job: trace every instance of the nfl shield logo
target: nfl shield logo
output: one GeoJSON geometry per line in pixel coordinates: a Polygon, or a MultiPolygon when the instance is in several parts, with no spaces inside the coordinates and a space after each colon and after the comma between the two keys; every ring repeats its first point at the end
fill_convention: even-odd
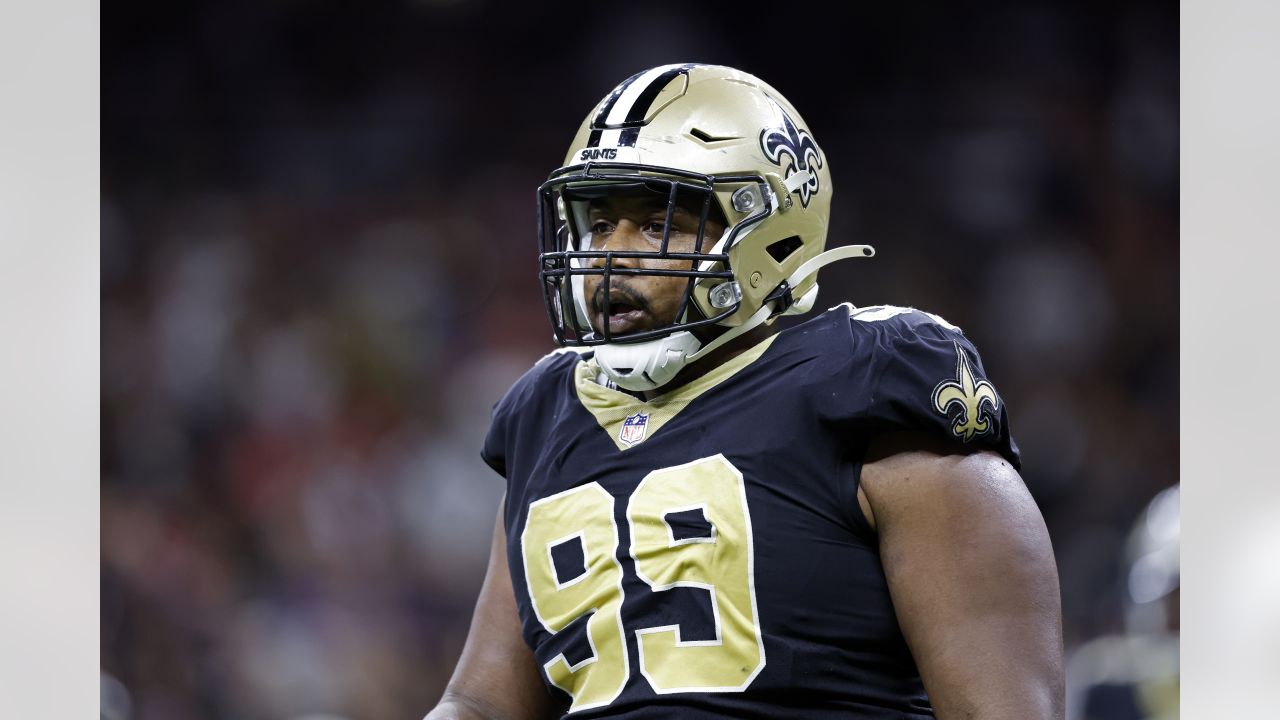
{"type": "Polygon", "coordinates": [[[631,446],[644,440],[646,432],[649,415],[645,413],[636,413],[625,418],[620,432],[619,439],[624,445],[631,446]]]}

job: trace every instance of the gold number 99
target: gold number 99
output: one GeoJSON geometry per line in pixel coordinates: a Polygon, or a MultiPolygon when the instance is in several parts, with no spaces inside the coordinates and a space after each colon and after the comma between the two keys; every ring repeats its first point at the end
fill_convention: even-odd
{"type": "MultiPolygon", "coordinates": [[[[679,624],[636,629],[641,673],[657,693],[700,692],[736,692],[744,690],[766,664],[753,584],[754,556],[751,522],[741,473],[720,454],[679,466],[652,471],[639,484],[629,500],[626,516],[633,537],[630,551],[638,576],[657,593],[683,586],[703,589],[709,594],[715,626],[714,640],[683,641],[679,624]],[[699,507],[712,529],[710,537],[676,539],[666,515],[699,507]]],[[[562,653],[543,665],[548,679],[573,697],[570,712],[606,705],[618,697],[629,678],[625,633],[621,617],[623,569],[616,556],[620,538],[614,519],[614,498],[597,483],[591,483],[531,503],[521,541],[526,580],[534,613],[547,632],[557,633],[588,612],[587,637],[593,656],[572,666],[562,653]],[[550,549],[575,537],[582,545],[585,573],[562,582],[556,575],[550,549]]]]}

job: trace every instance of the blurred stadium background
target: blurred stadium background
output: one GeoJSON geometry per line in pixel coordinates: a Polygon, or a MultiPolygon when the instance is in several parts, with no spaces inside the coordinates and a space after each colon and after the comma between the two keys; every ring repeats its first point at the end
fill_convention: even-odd
{"type": "MultiPolygon", "coordinates": [[[[208,0],[185,3],[136,2],[112,10],[102,29],[102,308],[101,653],[104,717],[176,720],[192,718],[418,718],[438,699],[466,634],[503,482],[477,458],[490,406],[517,375],[552,346],[536,280],[533,189],[561,160],[578,122],[617,81],[647,66],[687,60],[732,64],[775,84],[801,111],[830,159],[836,191],[830,244],[873,243],[877,260],[824,270],[820,305],[897,303],[929,309],[966,328],[1009,407],[1028,482],[1052,533],[1061,573],[1067,650],[1075,658],[1134,628],[1135,606],[1169,601],[1167,577],[1138,561],[1147,502],[1178,481],[1178,15],[1173,3],[870,4],[841,10],[761,2],[526,3],[473,0],[359,3],[208,0]]],[[[1087,717],[1126,718],[1123,698],[1101,695],[1087,717]]],[[[1074,664],[1073,683],[1095,673],[1096,663],[1074,664]]],[[[1177,539],[1177,507],[1158,532],[1177,539]]]]}

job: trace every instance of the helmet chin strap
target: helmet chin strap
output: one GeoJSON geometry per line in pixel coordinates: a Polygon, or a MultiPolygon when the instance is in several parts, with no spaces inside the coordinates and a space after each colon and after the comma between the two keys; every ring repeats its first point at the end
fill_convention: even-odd
{"type": "MultiPolygon", "coordinates": [[[[653,390],[669,382],[686,366],[736,338],[763,324],[778,312],[767,302],[742,324],[731,328],[704,345],[689,331],[674,332],[664,337],[638,343],[612,343],[599,346],[595,352],[595,358],[602,371],[618,386],[634,392],[653,390]]],[[[839,260],[874,256],[874,248],[867,245],[851,245],[834,248],[818,255],[799,266],[784,282],[787,288],[793,288],[825,266],[839,260]]],[[[807,299],[810,306],[816,287],[800,301],[807,299]]]]}

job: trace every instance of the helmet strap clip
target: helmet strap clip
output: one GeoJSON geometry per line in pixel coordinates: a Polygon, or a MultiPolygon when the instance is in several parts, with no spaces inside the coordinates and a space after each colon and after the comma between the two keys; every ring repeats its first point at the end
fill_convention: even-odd
{"type": "Polygon", "coordinates": [[[773,304],[773,315],[780,315],[793,305],[794,301],[791,284],[785,279],[762,301],[766,305],[773,304]]]}

